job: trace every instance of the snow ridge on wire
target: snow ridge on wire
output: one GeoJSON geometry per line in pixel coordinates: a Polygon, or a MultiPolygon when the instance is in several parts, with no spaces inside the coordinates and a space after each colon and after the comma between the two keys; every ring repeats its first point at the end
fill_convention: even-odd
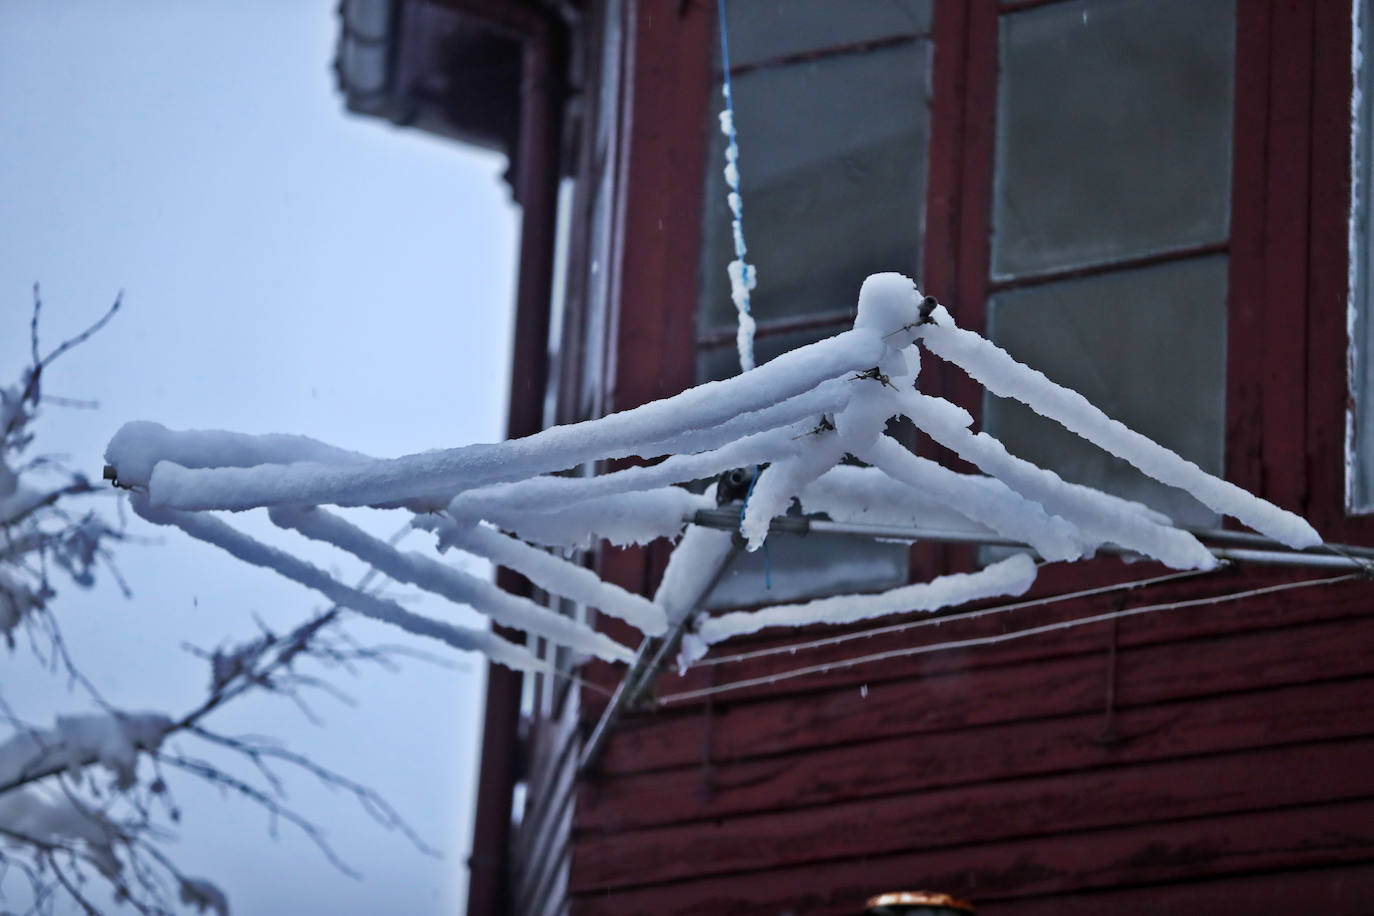
{"type": "Polygon", "coordinates": [[[742,467],[759,468],[736,535],[747,551],[764,545],[773,519],[799,499],[803,512],[824,512],[837,521],[906,521],[1022,543],[1048,561],[1077,561],[1112,543],[1179,569],[1211,570],[1218,561],[1195,537],[1143,505],[1073,483],[1013,455],[987,433],[973,432],[967,411],[918,391],[922,348],[962,367],[995,394],[1014,397],[1148,474],[1294,548],[1320,543],[1306,521],[1213,476],[1118,422],[974,333],[958,328],[951,315],[899,274],[877,274],[864,281],[853,329],[779,357],[745,374],[599,419],[552,428],[522,439],[379,459],[300,437],[169,430],[152,423],[127,423],[105,452],[118,484],[135,490],[134,509],[151,521],[175,526],[255,564],[273,569],[356,610],[523,669],[542,664],[523,648],[493,635],[425,618],[336,582],[320,569],[240,533],[210,511],[267,508],[278,526],[351,553],[381,572],[588,656],[624,662],[631,652],[592,628],[421,554],[398,550],[319,506],[368,506],[413,512],[413,525],[434,534],[438,551],[455,547],[521,573],[546,591],[612,614],[652,637],[693,616],[681,661],[699,659],[714,643],[766,627],[845,622],[1025,593],[1035,578],[1034,564],[1022,554],[972,574],[947,576],[873,595],[846,595],[717,617],[698,614],[704,586],[733,555],[732,534],[691,526],[696,510],[715,507],[715,499],[681,485],[742,467]],[[652,600],[615,586],[564,554],[599,543],[640,544],[681,537],[652,600]],[[888,421],[901,416],[984,473],[960,474],[913,454],[885,432],[888,421]],[[594,462],[633,457],[654,462],[593,475],[575,470],[594,462]],[[842,465],[847,455],[863,460],[865,468],[842,465]]]}
{"type": "MultiPolygon", "coordinates": [[[[1186,608],[1208,606],[1275,593],[1336,584],[1361,579],[1360,572],[1342,575],[1275,584],[1221,595],[1150,604],[1012,630],[996,634],[900,648],[795,668],[784,671],[661,696],[657,703],[666,706],[748,688],[769,685],[782,681],[899,658],[904,658],[956,649],[964,649],[1007,642],[1032,636],[1142,615],[1186,608]]],[[[973,614],[1001,612],[1004,608],[993,608],[973,614]]]]}

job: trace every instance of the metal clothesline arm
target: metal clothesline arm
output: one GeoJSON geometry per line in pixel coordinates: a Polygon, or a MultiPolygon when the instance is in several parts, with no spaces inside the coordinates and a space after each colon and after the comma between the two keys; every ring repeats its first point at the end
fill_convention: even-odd
{"type": "MultiPolygon", "coordinates": [[[[1357,569],[1368,572],[1374,563],[1374,549],[1350,545],[1324,545],[1304,551],[1292,550],[1275,541],[1257,534],[1211,529],[1186,529],[1202,540],[1242,545],[1235,547],[1207,545],[1207,549],[1219,559],[1252,564],[1317,568],[1357,569]]],[[[1023,542],[972,532],[964,532],[911,526],[845,522],[790,515],[773,518],[769,533],[797,535],[826,534],[861,538],[915,542],[920,541],[977,546],[1028,548],[1023,542]]],[[[697,510],[687,521],[700,526],[728,530],[738,529],[739,511],[730,508],[697,510]]],[[[1099,553],[1135,556],[1135,552],[1106,543],[1099,548],[1099,553]]]]}
{"type": "MultiPolygon", "coordinates": [[[[662,638],[647,637],[643,640],[635,656],[582,748],[578,766],[579,775],[586,774],[594,768],[615,725],[625,708],[633,708],[676,652],[686,628],[693,617],[693,613],[684,613],[662,638]]],[[[738,553],[740,548],[736,545],[728,552],[692,602],[693,606],[700,605],[713,590],[738,553]]]]}

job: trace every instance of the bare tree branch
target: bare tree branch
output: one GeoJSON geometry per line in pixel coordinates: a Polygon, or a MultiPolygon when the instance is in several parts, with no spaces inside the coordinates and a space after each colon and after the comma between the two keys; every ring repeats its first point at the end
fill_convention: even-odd
{"type": "MultiPolygon", "coordinates": [[[[352,706],[352,698],[326,677],[301,668],[302,662],[352,673],[367,662],[394,670],[397,656],[434,657],[401,647],[360,645],[336,627],[343,609],[334,606],[277,635],[264,626],[257,637],[228,649],[187,648],[209,664],[208,693],[178,718],[121,712],[108,702],[72,656],[49,602],[55,593],[48,574],[56,567],[82,588],[92,584],[95,564],[104,564],[126,595],[130,594],[106,544],[125,538],[121,499],[118,526],[110,526],[94,512],[77,513],[75,501],[99,493],[86,477],[62,467],[53,455],[19,460],[32,441],[41,403],[86,408],[93,403],[42,395],[43,371],[57,359],[101,330],[121,307],[122,293],[96,322],[43,356],[39,332],[44,302],[35,283],[29,329],[30,364],[21,375],[19,388],[0,389],[0,633],[13,645],[12,629],[23,630],[38,661],[79,687],[102,712],[83,717],[60,718],[53,728],[37,728],[19,718],[0,696],[0,720],[12,726],[15,735],[0,744],[0,807],[51,815],[35,834],[0,825],[0,894],[7,874],[20,875],[32,891],[31,912],[48,915],[64,895],[85,914],[99,912],[88,885],[95,879],[142,914],[172,914],[176,897],[186,906],[228,913],[223,894],[209,882],[185,876],[159,845],[173,834],[159,824],[178,823],[182,816],[165,775],[172,771],[210,782],[266,811],[273,833],[282,821],[301,831],[343,874],[358,875],[332,848],[319,825],[285,804],[286,771],[308,774],[330,789],[346,791],[375,822],[402,833],[419,851],[438,855],[379,793],[265,737],[224,735],[204,725],[213,712],[254,690],[282,696],[318,722],[306,698],[317,692],[352,706]],[[251,764],[261,780],[240,778],[216,763],[165,746],[179,734],[251,764]],[[46,474],[51,482],[19,490],[19,474],[46,474]],[[104,782],[92,767],[103,764],[113,776],[104,782]],[[147,760],[152,772],[137,770],[147,760]]],[[[365,587],[377,573],[370,569],[358,587],[365,587]]],[[[407,524],[392,539],[393,543],[411,529],[407,524]]]]}

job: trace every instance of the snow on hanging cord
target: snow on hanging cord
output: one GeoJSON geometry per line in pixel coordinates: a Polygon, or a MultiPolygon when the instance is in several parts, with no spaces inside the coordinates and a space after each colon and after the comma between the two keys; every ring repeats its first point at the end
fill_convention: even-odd
{"type": "Polygon", "coordinates": [[[756,323],[750,312],[750,291],[756,286],[757,276],[755,268],[744,260],[747,249],[744,241],[742,215],[742,202],[738,164],[739,148],[735,129],[726,19],[724,0],[718,0],[718,15],[721,43],[723,78],[722,94],[726,105],[719,115],[721,131],[728,138],[724,175],[728,186],[727,201],[732,214],[732,230],[735,259],[727,267],[731,288],[731,297],[738,314],[737,342],[741,371],[746,372],[755,367],[753,344],[756,323]]]}

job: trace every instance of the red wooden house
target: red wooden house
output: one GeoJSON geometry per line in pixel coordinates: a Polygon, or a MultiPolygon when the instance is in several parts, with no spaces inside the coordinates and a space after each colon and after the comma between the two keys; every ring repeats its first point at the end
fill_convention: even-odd
{"type": "MultiPolygon", "coordinates": [[[[1277,592],[1260,589],[1339,573],[1239,565],[1228,570],[971,619],[658,675],[657,697],[832,664],[831,670],[627,710],[593,758],[586,741],[608,702],[600,691],[491,670],[469,914],[858,914],[872,893],[925,886],[973,899],[980,913],[1374,913],[1374,587],[1360,577],[1277,592]],[[989,646],[898,652],[1072,618],[1164,604],[1169,608],[989,646]]],[[[746,230],[758,276],[759,360],[846,328],[864,275],[899,269],[1018,357],[1210,470],[1311,519],[1328,541],[1374,546],[1374,400],[1367,275],[1371,73],[1361,68],[1363,0],[1198,0],[725,0],[746,230]]],[[[341,72],[351,107],[506,149],[524,216],[510,435],[621,410],[736,371],[726,263],[732,256],[717,117],[722,76],[717,3],[704,0],[401,0],[349,3],[344,21],[371,17],[380,34],[345,33],[341,72]]],[[[731,569],[707,602],[714,607],[881,586],[980,563],[980,550],[817,538],[776,544],[767,589],[757,555],[731,569]]],[[[1214,529],[1219,520],[973,385],[931,358],[921,386],[962,403],[1013,450],[1071,478],[1147,501],[1191,525],[1214,529]]],[[[1107,558],[1042,573],[1037,595],[1150,578],[1163,570],[1107,558]]],[[[592,559],[606,578],[650,592],[667,556],[663,549],[605,550],[592,559]]],[[[786,645],[815,634],[765,632],[727,651],[786,645]]],[[[593,664],[581,669],[591,684],[613,689],[625,672],[593,664]]]]}

